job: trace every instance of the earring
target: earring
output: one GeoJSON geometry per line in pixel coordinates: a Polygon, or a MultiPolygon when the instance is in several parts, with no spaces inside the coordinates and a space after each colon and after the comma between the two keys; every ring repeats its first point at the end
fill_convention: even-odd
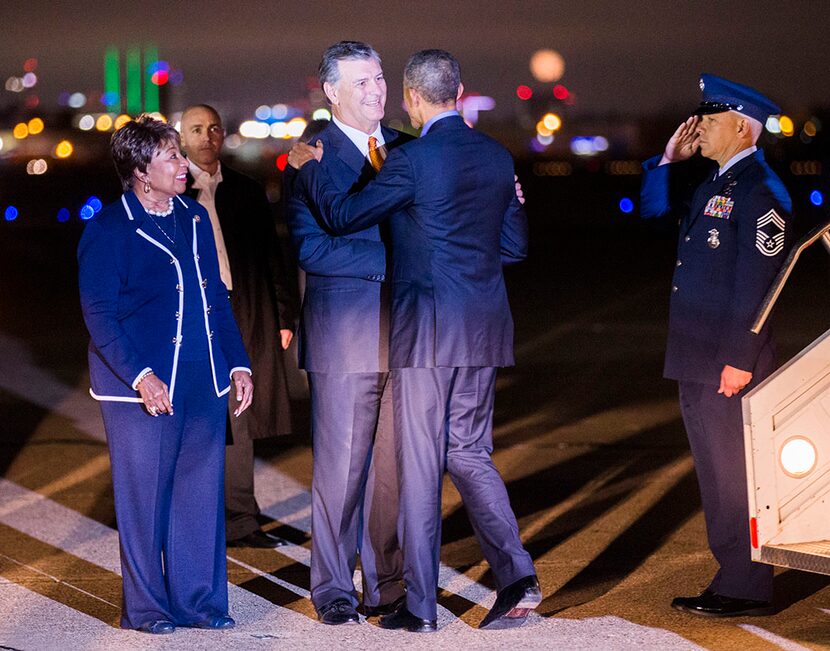
{"type": "Polygon", "coordinates": [[[144,183],[144,187],[143,189],[145,193],[149,193],[151,189],[151,187],[149,181],[150,180],[145,180],[144,183]]]}

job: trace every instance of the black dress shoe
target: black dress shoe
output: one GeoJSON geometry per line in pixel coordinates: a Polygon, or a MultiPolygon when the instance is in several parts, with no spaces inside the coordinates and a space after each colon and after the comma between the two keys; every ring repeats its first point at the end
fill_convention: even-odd
{"type": "Polygon", "coordinates": [[[678,597],[671,602],[671,606],[678,610],[701,616],[711,617],[762,616],[772,615],[775,611],[774,606],[771,602],[736,598],[720,595],[709,590],[706,590],[697,597],[678,597]]]}
{"type": "Polygon", "coordinates": [[[175,625],[171,621],[163,619],[158,620],[154,620],[146,622],[138,627],[139,631],[152,634],[169,634],[175,632],[175,625]]]}
{"type": "Polygon", "coordinates": [[[194,628],[209,629],[219,630],[235,628],[235,622],[230,616],[214,616],[193,625],[194,628]]]}
{"type": "Polygon", "coordinates": [[[419,618],[413,614],[402,604],[400,608],[395,612],[380,619],[379,624],[381,628],[390,630],[399,629],[404,629],[410,632],[422,633],[433,632],[437,631],[437,620],[432,620],[419,618]]]}
{"type": "Polygon", "coordinates": [[[392,602],[375,606],[368,606],[364,604],[361,608],[363,615],[368,618],[369,617],[385,616],[393,614],[405,604],[405,596],[402,596],[392,602]]]}
{"type": "Polygon", "coordinates": [[[536,575],[531,575],[520,579],[498,592],[497,598],[492,608],[479,626],[480,629],[494,630],[518,627],[524,624],[530,611],[536,608],[542,602],[542,594],[536,575]]]}
{"type": "Polygon", "coordinates": [[[317,611],[318,618],[320,622],[330,625],[355,624],[359,624],[359,616],[355,608],[348,599],[340,598],[332,601],[320,607],[317,611]]]}
{"type": "Polygon", "coordinates": [[[275,548],[284,546],[289,543],[281,538],[279,538],[259,529],[241,538],[227,541],[227,547],[233,547],[266,548],[275,548]]]}

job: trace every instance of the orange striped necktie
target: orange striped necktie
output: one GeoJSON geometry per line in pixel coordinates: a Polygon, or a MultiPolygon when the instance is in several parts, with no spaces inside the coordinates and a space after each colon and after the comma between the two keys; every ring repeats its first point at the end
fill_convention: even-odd
{"type": "Polygon", "coordinates": [[[378,173],[383,165],[384,159],[378,146],[378,142],[377,138],[373,136],[369,136],[368,142],[369,148],[369,158],[373,168],[378,173]]]}

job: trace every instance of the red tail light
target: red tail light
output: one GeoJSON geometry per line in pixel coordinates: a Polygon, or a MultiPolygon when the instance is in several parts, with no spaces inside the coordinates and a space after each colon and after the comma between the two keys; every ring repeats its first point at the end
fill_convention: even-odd
{"type": "Polygon", "coordinates": [[[754,516],[750,520],[750,530],[751,544],[753,548],[758,549],[758,541],[757,520],[754,516]]]}

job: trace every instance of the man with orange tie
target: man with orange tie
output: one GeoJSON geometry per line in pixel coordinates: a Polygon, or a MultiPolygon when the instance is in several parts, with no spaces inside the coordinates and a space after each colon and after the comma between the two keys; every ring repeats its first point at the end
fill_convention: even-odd
{"type": "MultiPolygon", "coordinates": [[[[386,286],[387,257],[381,229],[376,225],[342,238],[332,235],[313,206],[291,193],[293,169],[285,175],[288,200],[287,221],[300,266],[306,273],[306,286],[299,331],[299,362],[308,373],[311,395],[313,449],[311,597],[320,621],[329,625],[359,623],[353,576],[359,554],[363,578],[363,611],[366,616],[390,614],[403,602],[402,561],[397,539],[398,487],[391,408],[391,384],[388,379],[388,293],[386,286]]],[[[386,86],[378,53],[366,43],[343,41],[326,49],[319,67],[320,83],[331,105],[333,120],[317,137],[329,153],[325,163],[332,180],[345,192],[359,189],[380,170],[386,151],[412,138],[380,125],[385,110],[386,86]]]]}

